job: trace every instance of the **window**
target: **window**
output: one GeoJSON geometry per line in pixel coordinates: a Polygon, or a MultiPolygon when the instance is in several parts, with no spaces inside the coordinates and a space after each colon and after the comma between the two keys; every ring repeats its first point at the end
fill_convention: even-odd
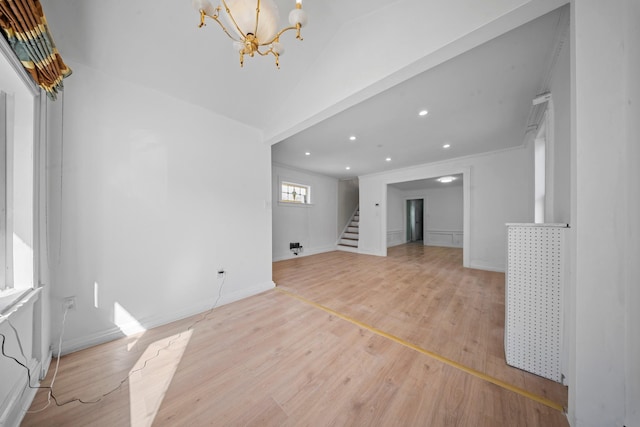
{"type": "Polygon", "coordinates": [[[27,289],[33,288],[35,280],[34,247],[35,242],[34,223],[34,154],[34,140],[36,133],[37,99],[4,53],[0,53],[0,141],[0,310],[27,289]]]}
{"type": "Polygon", "coordinates": [[[310,204],[311,202],[310,194],[311,190],[310,186],[304,185],[288,182],[282,181],[281,184],[280,202],[303,204],[310,204]]]}
{"type": "Polygon", "coordinates": [[[546,144],[545,125],[544,121],[534,142],[534,186],[535,200],[534,223],[544,223],[545,221],[546,184],[546,144]]]}
{"type": "Polygon", "coordinates": [[[534,175],[535,179],[534,184],[535,197],[534,204],[535,208],[534,213],[534,223],[554,222],[555,217],[554,202],[554,179],[555,181],[554,168],[555,157],[554,150],[554,112],[553,99],[549,97],[534,143],[534,175]]]}

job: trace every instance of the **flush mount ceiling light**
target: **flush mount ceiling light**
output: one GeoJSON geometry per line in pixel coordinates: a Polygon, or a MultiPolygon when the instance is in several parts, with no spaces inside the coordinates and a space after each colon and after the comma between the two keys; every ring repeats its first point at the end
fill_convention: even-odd
{"type": "Polygon", "coordinates": [[[296,5],[289,15],[289,22],[291,26],[279,30],[278,15],[278,8],[273,0],[220,0],[220,4],[216,7],[208,0],[192,0],[193,7],[200,12],[200,27],[204,26],[206,17],[212,19],[218,23],[226,35],[233,40],[234,49],[239,53],[241,67],[243,66],[245,54],[253,57],[256,53],[262,56],[267,56],[271,53],[275,58],[276,65],[279,69],[279,56],[284,53],[284,49],[278,40],[285,31],[295,30],[297,39],[302,40],[299,29],[307,23],[307,15],[302,9],[301,0],[296,0],[296,5]]]}
{"type": "Polygon", "coordinates": [[[350,166],[346,166],[345,168],[346,170],[350,170],[352,168],[350,166]]]}
{"type": "Polygon", "coordinates": [[[305,152],[305,154],[304,152],[305,156],[309,156],[312,154],[309,152],[305,152]]]}
{"type": "Polygon", "coordinates": [[[452,176],[445,176],[437,179],[437,181],[441,182],[442,183],[449,183],[455,180],[456,178],[452,176]]]}
{"type": "Polygon", "coordinates": [[[421,116],[425,116],[429,113],[428,112],[427,110],[422,110],[418,113],[420,117],[421,116]]]}
{"type": "Polygon", "coordinates": [[[390,162],[392,159],[389,157],[388,156],[385,160],[386,162],[390,162]]]}
{"type": "Polygon", "coordinates": [[[351,141],[355,141],[357,139],[356,136],[350,136],[349,139],[351,141]]]}
{"type": "Polygon", "coordinates": [[[441,147],[444,149],[448,149],[452,146],[451,145],[447,143],[448,144],[445,144],[441,147]]]}

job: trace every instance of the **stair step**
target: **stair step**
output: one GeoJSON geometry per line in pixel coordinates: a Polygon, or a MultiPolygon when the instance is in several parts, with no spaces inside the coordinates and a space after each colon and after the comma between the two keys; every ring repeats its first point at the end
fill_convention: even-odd
{"type": "Polygon", "coordinates": [[[352,233],[354,232],[344,232],[342,238],[349,239],[357,240],[359,239],[359,235],[358,232],[352,233]]]}
{"type": "Polygon", "coordinates": [[[356,240],[341,238],[339,242],[340,245],[342,245],[354,247],[358,247],[358,240],[356,240]]]}
{"type": "Polygon", "coordinates": [[[351,221],[350,226],[353,227],[357,227],[359,226],[359,222],[355,221],[351,221]]]}
{"type": "Polygon", "coordinates": [[[340,245],[337,245],[337,250],[343,251],[347,252],[358,253],[358,248],[356,247],[340,245]]]}
{"type": "Polygon", "coordinates": [[[352,220],[355,221],[359,221],[359,215],[355,215],[352,220]]]}
{"type": "Polygon", "coordinates": [[[349,226],[346,231],[352,233],[359,233],[359,227],[355,227],[349,226]]]}

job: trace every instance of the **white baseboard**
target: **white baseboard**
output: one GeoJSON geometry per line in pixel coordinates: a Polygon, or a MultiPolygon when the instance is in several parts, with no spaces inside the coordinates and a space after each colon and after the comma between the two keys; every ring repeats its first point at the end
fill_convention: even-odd
{"type": "MultiPolygon", "coordinates": [[[[0,426],[6,426],[8,427],[19,426],[34,398],[37,390],[27,386],[28,379],[26,370],[16,365],[16,367],[23,370],[23,374],[11,389],[6,400],[0,409],[0,426]]],[[[32,378],[32,387],[39,386],[39,374],[41,370],[41,365],[36,359],[32,359],[28,365],[32,378]]]]}
{"type": "Polygon", "coordinates": [[[503,266],[497,266],[489,264],[488,264],[481,262],[473,261],[471,262],[470,263],[469,268],[482,270],[489,271],[504,273],[505,271],[505,267],[503,266]]]}
{"type": "MultiPolygon", "coordinates": [[[[181,309],[170,312],[166,312],[140,319],[135,323],[117,326],[89,335],[64,342],[62,348],[62,355],[67,354],[107,342],[115,340],[127,336],[122,330],[136,330],[134,329],[146,330],[163,325],[210,310],[215,302],[218,296],[206,299],[197,304],[181,309]]],[[[272,280],[249,288],[245,288],[235,292],[229,293],[223,293],[221,298],[217,303],[216,307],[231,303],[266,291],[275,288],[275,284],[272,280]]]]}
{"type": "Polygon", "coordinates": [[[445,243],[425,243],[425,246],[436,247],[440,247],[459,248],[463,248],[463,246],[461,245],[445,243]]]}
{"type": "Polygon", "coordinates": [[[272,260],[273,262],[307,256],[334,251],[337,250],[335,245],[331,245],[333,246],[328,246],[316,248],[309,248],[303,247],[303,251],[296,255],[290,252],[282,254],[274,255],[272,260]]]}
{"type": "Polygon", "coordinates": [[[380,251],[364,249],[365,248],[358,248],[358,252],[359,254],[368,255],[381,256],[383,257],[387,255],[385,254],[380,251]]]}

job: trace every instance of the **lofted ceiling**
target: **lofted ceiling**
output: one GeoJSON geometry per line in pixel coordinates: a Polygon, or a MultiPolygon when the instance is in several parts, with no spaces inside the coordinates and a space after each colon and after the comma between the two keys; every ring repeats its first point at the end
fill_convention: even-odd
{"type": "MultiPolygon", "coordinates": [[[[272,57],[245,58],[244,68],[240,68],[238,54],[232,50],[232,43],[213,20],[207,19],[205,28],[197,28],[201,18],[189,0],[170,1],[142,0],[65,0],[56,2],[43,2],[43,7],[57,46],[65,59],[108,73],[113,77],[158,90],[174,97],[205,108],[253,127],[263,129],[267,128],[277,105],[302,79],[334,35],[343,24],[357,17],[396,3],[388,0],[304,1],[304,8],[309,16],[309,23],[302,31],[303,41],[296,40],[294,32],[288,32],[280,38],[286,50],[280,60],[281,69],[277,69],[272,57]]],[[[288,25],[287,16],[295,4],[295,0],[275,0],[280,12],[281,26],[288,25]]]]}
{"type": "MultiPolygon", "coordinates": [[[[302,30],[303,42],[288,33],[281,38],[286,51],[277,70],[272,57],[247,58],[242,70],[230,42],[213,21],[198,29],[199,16],[188,0],[160,2],[149,0],[66,0],[42,3],[57,46],[70,66],[87,67],[193,104],[262,131],[266,143],[273,144],[272,157],[275,162],[339,178],[344,178],[522,145],[532,114],[531,99],[545,89],[557,50],[569,21],[564,0],[504,0],[479,4],[472,0],[453,2],[438,0],[304,0],[303,5],[309,16],[309,24],[302,30]],[[426,118],[416,115],[422,108],[430,111],[426,118]],[[441,148],[446,142],[452,145],[447,151],[441,148]],[[356,141],[349,141],[349,135],[357,135],[356,141]]],[[[294,4],[294,0],[276,0],[283,22],[294,4]]]]}

